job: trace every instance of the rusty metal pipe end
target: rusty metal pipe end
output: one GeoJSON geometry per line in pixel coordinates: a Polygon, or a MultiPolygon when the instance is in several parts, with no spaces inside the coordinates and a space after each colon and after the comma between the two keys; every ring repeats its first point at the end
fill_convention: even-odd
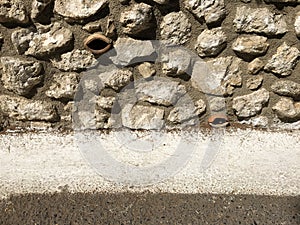
{"type": "Polygon", "coordinates": [[[208,122],[211,127],[217,127],[215,128],[225,127],[229,125],[229,121],[227,115],[223,114],[213,114],[215,115],[211,115],[208,119],[208,122]]]}
{"type": "Polygon", "coordinates": [[[106,52],[111,48],[112,44],[112,40],[101,33],[95,33],[91,35],[84,40],[84,47],[89,51],[96,55],[100,55],[106,52]]]}

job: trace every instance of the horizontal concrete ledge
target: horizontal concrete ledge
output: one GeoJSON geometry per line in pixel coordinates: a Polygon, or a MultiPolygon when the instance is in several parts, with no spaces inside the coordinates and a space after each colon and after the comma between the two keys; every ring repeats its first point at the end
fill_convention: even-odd
{"type": "Polygon", "coordinates": [[[209,132],[165,132],[153,134],[141,131],[131,132],[111,132],[107,134],[95,132],[88,133],[87,140],[82,140],[82,133],[70,133],[66,134],[50,132],[30,133],[21,133],[13,132],[0,135],[0,196],[4,198],[13,195],[29,193],[53,193],[66,191],[73,192],[107,192],[111,193],[126,192],[141,192],[160,193],[164,192],[182,194],[236,194],[294,196],[300,195],[300,131],[286,132],[271,132],[247,129],[243,130],[237,129],[235,130],[217,130],[209,132]],[[118,162],[143,170],[149,171],[154,174],[154,178],[136,177],[129,168],[125,171],[108,161],[107,154],[118,162]],[[87,145],[82,145],[83,141],[94,146],[100,141],[103,148],[100,155],[92,149],[84,149],[87,145]],[[170,164],[165,163],[170,156],[175,165],[176,169],[170,164]],[[161,169],[162,176],[156,174],[157,168],[161,169]],[[101,159],[104,149],[107,155],[101,159]],[[177,151],[179,145],[184,151],[177,151]],[[99,159],[104,161],[95,164],[99,159]],[[167,173],[168,166],[172,169],[167,173]],[[149,140],[152,144],[149,148],[149,140]],[[144,182],[139,183],[139,179],[144,182]]]}

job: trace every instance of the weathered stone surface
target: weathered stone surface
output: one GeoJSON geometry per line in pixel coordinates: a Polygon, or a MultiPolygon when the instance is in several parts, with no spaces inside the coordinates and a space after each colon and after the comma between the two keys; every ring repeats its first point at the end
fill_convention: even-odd
{"type": "Polygon", "coordinates": [[[94,15],[104,8],[108,3],[110,1],[106,0],[89,1],[75,0],[55,0],[54,11],[67,19],[72,20],[76,20],[78,21],[86,19],[94,15]]]}
{"type": "Polygon", "coordinates": [[[232,95],[235,88],[241,86],[242,82],[241,59],[234,57],[231,56],[227,57],[222,57],[214,59],[204,63],[200,61],[195,63],[193,70],[191,79],[193,87],[198,89],[208,94],[212,94],[221,96],[226,95],[232,95]]]}
{"type": "Polygon", "coordinates": [[[233,24],[237,32],[256,33],[269,35],[271,36],[284,34],[288,31],[286,22],[281,14],[280,15],[270,12],[268,8],[251,8],[246,6],[237,7],[236,15],[233,24]]]}
{"type": "Polygon", "coordinates": [[[300,13],[299,11],[296,15],[294,25],[295,31],[298,38],[300,37],[300,13]]]}
{"type": "Polygon", "coordinates": [[[168,4],[170,0],[152,0],[155,2],[159,4],[168,4]]]}
{"type": "Polygon", "coordinates": [[[13,57],[1,57],[2,77],[1,79],[5,88],[19,95],[25,95],[29,94],[32,89],[38,84],[42,81],[43,76],[42,72],[43,68],[42,64],[39,62],[28,60],[24,60],[13,57]]]}
{"type": "Polygon", "coordinates": [[[106,97],[101,96],[97,96],[95,103],[96,103],[96,106],[106,110],[111,110],[113,107],[116,100],[116,98],[112,96],[106,97]]]}
{"type": "Polygon", "coordinates": [[[186,98],[181,98],[173,109],[171,110],[169,115],[167,119],[169,121],[176,124],[182,123],[198,116],[205,112],[206,108],[206,106],[205,102],[201,99],[194,103],[190,101],[186,101],[186,98]]]}
{"type": "Polygon", "coordinates": [[[60,117],[61,120],[68,121],[68,122],[72,121],[72,115],[74,107],[74,101],[70,101],[64,106],[63,111],[60,117]]]}
{"type": "Polygon", "coordinates": [[[263,0],[267,3],[300,3],[299,0],[263,0]]]}
{"type": "Polygon", "coordinates": [[[95,21],[88,23],[81,28],[86,31],[91,33],[96,32],[100,32],[101,30],[101,21],[95,21]]]}
{"type": "Polygon", "coordinates": [[[212,112],[216,112],[223,111],[226,109],[226,101],[224,97],[212,96],[208,99],[209,103],[209,107],[212,112]]]}
{"type": "Polygon", "coordinates": [[[248,120],[243,120],[239,123],[244,124],[251,125],[255,127],[258,127],[267,128],[269,123],[268,118],[265,116],[256,116],[258,117],[251,118],[248,120]]]}
{"type": "Polygon", "coordinates": [[[54,53],[58,53],[62,51],[70,45],[73,39],[73,34],[69,29],[65,28],[58,23],[56,23],[46,26],[38,26],[36,32],[32,32],[32,30],[28,29],[22,29],[15,31],[12,35],[12,41],[19,53],[20,54],[25,53],[25,55],[32,56],[39,58],[45,57],[50,55],[54,53]]]}
{"type": "Polygon", "coordinates": [[[180,85],[179,82],[169,80],[159,79],[157,80],[145,81],[141,82],[136,85],[136,94],[138,99],[142,101],[146,101],[152,103],[168,106],[174,105],[180,97],[186,93],[186,90],[184,85],[180,85]]]}
{"type": "Polygon", "coordinates": [[[300,99],[300,84],[289,80],[280,80],[271,85],[271,87],[272,91],[280,95],[287,96],[291,97],[295,99],[300,99]]]}
{"type": "Polygon", "coordinates": [[[33,0],[32,3],[31,17],[34,21],[35,20],[39,17],[43,15],[44,11],[54,0],[33,0]]]}
{"type": "Polygon", "coordinates": [[[151,41],[145,41],[135,40],[131,38],[118,38],[114,46],[114,48],[116,52],[116,56],[111,56],[110,58],[113,62],[114,64],[119,65],[125,66],[136,62],[140,62],[143,60],[147,61],[151,60],[154,53],[155,53],[155,49],[151,41]]]}
{"type": "Polygon", "coordinates": [[[91,66],[96,64],[97,62],[93,54],[85,50],[82,50],[76,49],[72,51],[61,55],[61,60],[51,60],[53,66],[63,71],[80,71],[88,68],[91,66]]]}
{"type": "Polygon", "coordinates": [[[57,73],[53,75],[52,82],[50,85],[49,89],[47,90],[45,94],[49,97],[57,99],[62,99],[60,98],[67,99],[73,99],[76,92],[79,81],[78,74],[76,73],[57,73]]]}
{"type": "Polygon", "coordinates": [[[258,36],[254,35],[256,36],[241,36],[236,39],[232,45],[232,48],[234,51],[243,55],[247,55],[256,56],[263,55],[267,52],[269,45],[267,42],[267,38],[262,36],[258,36]]]}
{"type": "Polygon", "coordinates": [[[288,98],[281,98],[272,108],[279,118],[284,121],[288,121],[292,122],[300,119],[300,102],[295,102],[292,100],[288,98]]]}
{"type": "Polygon", "coordinates": [[[226,14],[224,0],[201,1],[198,0],[185,0],[184,4],[186,9],[188,9],[196,18],[200,19],[204,18],[206,23],[209,24],[219,22],[225,18],[226,14]]]}
{"type": "Polygon", "coordinates": [[[298,61],[299,56],[300,54],[299,50],[295,47],[292,47],[288,46],[285,42],[279,47],[278,47],[277,51],[267,63],[264,68],[266,71],[275,73],[276,74],[283,76],[287,76],[291,74],[298,61]]]}
{"type": "Polygon", "coordinates": [[[182,44],[186,43],[189,39],[191,30],[191,24],[188,19],[186,15],[182,12],[180,11],[178,12],[174,12],[170,13],[163,17],[163,19],[160,26],[161,32],[160,31],[161,37],[161,38],[167,42],[169,44],[179,45],[182,44]]]}
{"type": "Polygon", "coordinates": [[[55,107],[49,102],[42,101],[38,100],[31,100],[21,97],[16,97],[5,95],[0,95],[0,111],[5,115],[11,118],[13,118],[17,120],[40,121],[55,121],[59,118],[58,117],[55,107]]]}
{"type": "Polygon", "coordinates": [[[152,26],[151,21],[153,17],[152,8],[151,6],[144,3],[139,3],[141,4],[134,4],[132,8],[121,13],[120,20],[121,25],[122,24],[123,28],[123,32],[127,34],[131,34],[132,35],[137,34],[145,30],[150,28],[152,26]]]}
{"type": "Polygon", "coordinates": [[[130,82],[133,77],[133,73],[130,70],[126,69],[116,69],[102,73],[99,75],[101,80],[102,80],[106,87],[109,87],[117,91],[124,87],[125,86],[130,82]]]}
{"type": "Polygon", "coordinates": [[[264,62],[260,59],[258,58],[256,58],[248,64],[248,72],[251,74],[256,74],[261,70],[262,70],[264,66],[264,62]]]}
{"type": "Polygon", "coordinates": [[[25,24],[29,22],[29,18],[26,11],[24,4],[24,2],[19,0],[1,0],[0,3],[0,23],[6,23],[21,24],[25,24]]]}
{"type": "Polygon", "coordinates": [[[166,54],[162,54],[161,61],[163,62],[162,65],[162,71],[165,75],[172,76],[179,76],[184,74],[185,73],[190,73],[190,68],[192,59],[190,53],[185,50],[186,49],[177,48],[175,50],[169,49],[166,54]]]}
{"type": "Polygon", "coordinates": [[[200,57],[212,56],[215,56],[219,54],[222,50],[226,48],[226,41],[227,39],[225,34],[222,30],[222,28],[214,28],[210,30],[206,29],[198,36],[197,41],[195,48],[200,57]]]}
{"type": "Polygon", "coordinates": [[[249,90],[254,90],[258,89],[261,85],[263,81],[263,76],[261,75],[256,75],[258,76],[253,76],[247,79],[246,84],[247,88],[251,89],[249,90]]]}
{"type": "Polygon", "coordinates": [[[154,75],[156,72],[155,68],[154,68],[153,64],[149,63],[150,62],[147,62],[140,64],[137,68],[139,72],[143,77],[144,78],[148,78],[154,75]]]}
{"type": "Polygon", "coordinates": [[[269,100],[269,92],[265,89],[263,88],[259,90],[247,95],[235,97],[233,100],[233,104],[232,107],[234,110],[237,116],[241,118],[245,118],[254,116],[261,112],[262,109],[269,100]]]}
{"type": "Polygon", "coordinates": [[[127,127],[131,129],[160,129],[164,126],[164,122],[163,118],[164,114],[164,110],[153,106],[145,106],[139,105],[127,104],[122,110],[122,120],[123,126],[127,127]]]}

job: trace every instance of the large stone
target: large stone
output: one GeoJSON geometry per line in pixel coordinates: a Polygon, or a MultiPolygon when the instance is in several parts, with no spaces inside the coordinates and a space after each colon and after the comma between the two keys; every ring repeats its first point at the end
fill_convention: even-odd
{"type": "Polygon", "coordinates": [[[296,15],[294,25],[295,31],[298,38],[300,37],[300,13],[299,11],[296,15]]]}
{"type": "Polygon", "coordinates": [[[259,90],[247,95],[235,97],[233,100],[233,104],[232,107],[234,110],[236,115],[241,118],[245,118],[254,116],[261,112],[262,109],[266,104],[269,100],[269,92],[265,89],[263,88],[259,90]]]}
{"type": "Polygon", "coordinates": [[[288,80],[280,80],[271,85],[271,87],[272,91],[279,95],[287,96],[291,97],[295,99],[300,99],[300,83],[298,83],[288,80]]]}
{"type": "Polygon", "coordinates": [[[38,84],[42,81],[43,76],[42,72],[43,68],[42,64],[39,62],[28,60],[24,60],[13,57],[1,57],[2,77],[3,86],[8,90],[13,92],[19,95],[25,95],[29,94],[32,89],[38,84]]]}
{"type": "Polygon", "coordinates": [[[52,80],[52,81],[49,88],[46,92],[45,94],[49,97],[57,99],[73,99],[76,92],[79,81],[79,77],[78,77],[77,73],[57,73],[53,75],[52,80]]]}
{"type": "Polygon", "coordinates": [[[209,1],[193,0],[185,0],[184,4],[186,9],[188,9],[196,18],[200,19],[204,18],[205,22],[208,24],[216,23],[219,22],[225,18],[226,14],[224,0],[213,0],[209,1]]]}
{"type": "Polygon", "coordinates": [[[113,69],[113,70],[102,73],[99,76],[102,81],[106,87],[109,87],[117,91],[124,87],[131,81],[133,77],[133,73],[130,70],[126,69],[113,69]]]}
{"type": "Polygon", "coordinates": [[[291,47],[289,46],[284,42],[281,46],[277,48],[277,51],[267,63],[264,68],[266,71],[275,73],[276,74],[283,76],[287,76],[291,74],[298,61],[299,56],[300,54],[299,50],[295,47],[291,47]]]}
{"type": "Polygon", "coordinates": [[[288,98],[281,98],[272,108],[279,118],[284,121],[293,122],[299,120],[300,120],[300,102],[296,102],[296,103],[292,100],[288,98]]]}
{"type": "Polygon", "coordinates": [[[20,0],[1,0],[0,3],[0,23],[4,23],[21,24],[26,24],[29,22],[29,18],[27,14],[26,9],[24,5],[24,2],[20,0]]]}
{"type": "Polygon", "coordinates": [[[115,65],[119,65],[126,66],[137,62],[148,61],[154,60],[154,57],[155,49],[151,41],[147,41],[135,40],[131,38],[118,38],[114,46],[115,52],[116,50],[116,54],[115,56],[111,56],[110,58],[113,62],[115,65]]]}
{"type": "Polygon", "coordinates": [[[222,50],[226,48],[226,43],[227,39],[225,34],[222,30],[222,28],[214,28],[210,30],[206,29],[198,36],[197,41],[195,48],[200,57],[212,56],[215,56],[219,54],[222,50]]]}
{"type": "Polygon", "coordinates": [[[180,85],[180,83],[175,81],[173,81],[166,79],[153,79],[155,80],[147,81],[142,81],[136,85],[136,94],[138,99],[142,101],[146,101],[152,103],[160,105],[168,106],[175,105],[175,104],[180,97],[186,93],[186,90],[184,85],[180,85]]]}
{"type": "Polygon", "coordinates": [[[16,49],[18,50],[19,54],[25,53],[25,55],[32,56],[39,58],[47,57],[54,53],[58,53],[62,52],[71,45],[73,39],[73,35],[71,31],[58,23],[55,23],[50,25],[44,26],[41,25],[37,26],[37,30],[34,32],[30,29],[22,29],[15,31],[12,35],[12,41],[16,49]]]}
{"type": "Polygon", "coordinates": [[[5,95],[0,95],[0,111],[5,115],[9,117],[17,120],[34,121],[57,121],[58,117],[56,109],[52,104],[51,102],[47,102],[38,100],[32,100],[21,97],[16,97],[5,95]]]}
{"type": "Polygon", "coordinates": [[[45,12],[45,9],[53,2],[55,1],[53,0],[33,0],[32,3],[31,9],[32,7],[31,14],[31,18],[34,20],[38,19],[41,15],[42,17],[45,12]]]}
{"type": "Polygon", "coordinates": [[[256,33],[268,35],[272,36],[285,34],[288,30],[287,28],[287,24],[282,15],[276,13],[270,12],[268,8],[252,8],[245,6],[240,6],[242,7],[237,7],[236,14],[233,24],[237,32],[256,33]]]}
{"type": "Polygon", "coordinates": [[[219,96],[228,95],[232,95],[235,88],[242,85],[242,80],[241,59],[234,57],[230,56],[228,57],[222,57],[211,60],[207,62],[197,61],[194,65],[192,74],[191,79],[193,87],[208,94],[218,95],[219,96]]]}
{"type": "Polygon", "coordinates": [[[51,60],[53,66],[63,71],[80,71],[88,68],[93,65],[95,65],[97,62],[93,54],[85,50],[81,50],[77,49],[70,52],[61,55],[61,59],[59,61],[57,60],[51,60]]]}
{"type": "Polygon", "coordinates": [[[263,55],[267,52],[269,45],[267,42],[267,38],[266,37],[258,36],[254,35],[256,36],[241,36],[236,39],[232,45],[232,49],[236,52],[242,55],[258,56],[263,55]]]}
{"type": "Polygon", "coordinates": [[[163,19],[160,26],[161,32],[160,30],[161,38],[164,40],[169,44],[177,45],[181,45],[185,43],[189,40],[191,29],[191,24],[188,19],[186,15],[182,12],[181,11],[177,12],[174,12],[170,13],[163,17],[163,19]]]}
{"type": "Polygon", "coordinates": [[[75,21],[81,21],[86,19],[96,14],[100,11],[106,6],[108,5],[109,1],[107,0],[87,1],[79,0],[55,0],[54,11],[64,17],[68,20],[75,21]]]}
{"type": "Polygon", "coordinates": [[[152,129],[154,130],[163,128],[164,124],[164,119],[163,121],[164,114],[164,110],[153,106],[147,106],[139,105],[127,104],[122,110],[122,125],[131,129],[152,129]]]}
{"type": "Polygon", "coordinates": [[[123,32],[127,34],[134,35],[139,33],[145,30],[150,28],[152,26],[151,22],[153,17],[152,8],[151,6],[144,3],[139,3],[141,4],[134,4],[132,8],[121,13],[120,20],[121,25],[122,24],[123,28],[123,32]]]}

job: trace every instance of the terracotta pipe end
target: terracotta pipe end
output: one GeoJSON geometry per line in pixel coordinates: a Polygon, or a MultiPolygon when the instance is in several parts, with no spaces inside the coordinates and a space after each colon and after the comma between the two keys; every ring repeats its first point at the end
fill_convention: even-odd
{"type": "Polygon", "coordinates": [[[91,35],[84,40],[84,47],[91,52],[96,55],[98,55],[102,54],[106,52],[111,48],[112,44],[112,40],[105,36],[101,33],[95,33],[91,35]]]}

